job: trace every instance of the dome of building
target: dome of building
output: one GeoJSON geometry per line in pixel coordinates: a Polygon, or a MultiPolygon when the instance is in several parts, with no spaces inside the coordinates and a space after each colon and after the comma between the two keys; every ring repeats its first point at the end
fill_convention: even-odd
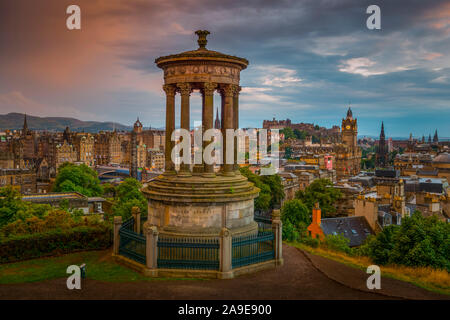
{"type": "Polygon", "coordinates": [[[240,66],[241,70],[245,69],[249,63],[247,59],[225,54],[215,51],[206,49],[207,42],[206,37],[209,33],[209,31],[203,30],[195,31],[199,38],[198,41],[199,48],[195,50],[186,51],[178,54],[174,54],[157,58],[155,61],[158,67],[162,68],[168,64],[178,63],[182,64],[187,61],[192,63],[194,60],[201,61],[218,61],[232,63],[240,66]]]}
{"type": "Polygon", "coordinates": [[[433,159],[433,163],[450,163],[450,154],[448,153],[441,153],[433,159]]]}

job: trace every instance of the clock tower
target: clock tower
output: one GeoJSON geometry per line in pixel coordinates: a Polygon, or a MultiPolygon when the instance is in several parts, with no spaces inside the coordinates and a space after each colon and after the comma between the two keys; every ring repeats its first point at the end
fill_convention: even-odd
{"type": "Polygon", "coordinates": [[[336,157],[336,174],[338,179],[345,178],[358,174],[360,172],[361,150],[357,145],[357,118],[354,119],[351,108],[349,107],[346,118],[342,120],[341,143],[336,145],[335,149],[336,157]]]}
{"type": "Polygon", "coordinates": [[[353,119],[352,111],[350,107],[349,108],[347,112],[347,117],[344,119],[342,119],[342,143],[351,148],[355,148],[356,150],[357,144],[357,119],[353,119]]]}

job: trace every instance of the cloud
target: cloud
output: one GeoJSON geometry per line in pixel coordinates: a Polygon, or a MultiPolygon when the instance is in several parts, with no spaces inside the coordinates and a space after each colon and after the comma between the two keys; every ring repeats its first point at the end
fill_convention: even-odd
{"type": "Polygon", "coordinates": [[[436,78],[435,78],[429,82],[433,83],[446,84],[450,83],[449,80],[450,79],[446,76],[440,76],[436,78]]]}
{"type": "Polygon", "coordinates": [[[382,31],[367,30],[365,23],[368,0],[326,0],[278,1],[256,0],[242,1],[202,0],[192,1],[172,0],[112,0],[106,1],[76,0],[82,11],[82,31],[70,32],[65,27],[65,8],[72,3],[68,0],[48,0],[44,2],[17,0],[0,2],[0,43],[4,44],[0,52],[0,111],[30,110],[39,115],[72,116],[77,115],[84,120],[108,120],[132,124],[138,115],[145,122],[157,127],[164,126],[163,72],[155,66],[154,59],[160,56],[195,49],[197,45],[194,30],[210,29],[207,48],[250,59],[250,66],[241,73],[241,125],[261,125],[262,121],[274,114],[297,121],[322,122],[327,125],[337,124],[345,112],[345,105],[351,100],[356,116],[361,109],[360,130],[379,130],[378,124],[374,127],[366,116],[375,113],[380,117],[396,117],[390,110],[395,109],[404,117],[397,130],[404,130],[401,125],[418,127],[441,126],[443,132],[448,129],[444,116],[449,114],[450,91],[446,85],[450,78],[450,5],[444,0],[379,1],[382,12],[382,31]],[[424,118],[420,111],[426,105],[431,118],[424,118]]]}
{"type": "Polygon", "coordinates": [[[297,71],[295,70],[279,66],[269,65],[259,66],[258,65],[257,69],[265,74],[260,79],[260,81],[263,85],[275,87],[281,87],[294,86],[299,84],[303,80],[297,76],[297,71]]]}

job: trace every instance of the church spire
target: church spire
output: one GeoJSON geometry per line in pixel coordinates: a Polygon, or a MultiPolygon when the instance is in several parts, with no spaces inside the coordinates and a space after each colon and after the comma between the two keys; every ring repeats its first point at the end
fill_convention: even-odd
{"type": "Polygon", "coordinates": [[[433,138],[433,142],[435,143],[438,143],[439,142],[437,130],[436,128],[435,133],[433,138]]]}
{"type": "Polygon", "coordinates": [[[214,128],[217,129],[221,129],[221,124],[219,118],[219,110],[217,106],[216,119],[215,118],[214,128]]]}
{"type": "Polygon", "coordinates": [[[22,133],[25,134],[29,133],[28,132],[27,118],[26,114],[24,114],[24,118],[23,131],[22,133]]]}
{"type": "Polygon", "coordinates": [[[382,121],[381,131],[380,135],[381,136],[379,137],[384,139],[385,138],[384,127],[384,122],[382,121]]]}

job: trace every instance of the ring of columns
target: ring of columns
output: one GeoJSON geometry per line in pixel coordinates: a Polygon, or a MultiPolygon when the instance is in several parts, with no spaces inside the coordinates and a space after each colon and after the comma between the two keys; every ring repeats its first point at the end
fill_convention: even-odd
{"type": "MultiPolygon", "coordinates": [[[[221,130],[224,137],[226,129],[239,129],[239,113],[240,71],[246,68],[249,62],[245,59],[206,49],[206,35],[210,33],[202,30],[195,32],[199,37],[197,50],[157,58],[155,62],[164,72],[164,83],[163,88],[166,98],[165,169],[165,173],[153,180],[142,190],[148,200],[148,223],[157,226],[162,234],[200,236],[217,236],[223,228],[228,228],[233,234],[252,234],[257,232],[257,224],[253,221],[254,201],[260,190],[239,173],[238,164],[222,164],[220,171],[216,173],[213,164],[202,163],[193,166],[182,163],[177,172],[170,155],[175,144],[170,138],[176,127],[175,118],[175,98],[178,93],[181,98],[180,128],[190,131],[190,95],[195,90],[200,90],[202,97],[202,132],[214,128],[214,93],[219,92],[221,99],[221,130]]],[[[226,160],[226,139],[223,139],[222,156],[226,160]]],[[[236,143],[234,143],[233,157],[236,161],[236,143]]],[[[203,142],[203,150],[208,144],[214,142],[203,142]]]]}

